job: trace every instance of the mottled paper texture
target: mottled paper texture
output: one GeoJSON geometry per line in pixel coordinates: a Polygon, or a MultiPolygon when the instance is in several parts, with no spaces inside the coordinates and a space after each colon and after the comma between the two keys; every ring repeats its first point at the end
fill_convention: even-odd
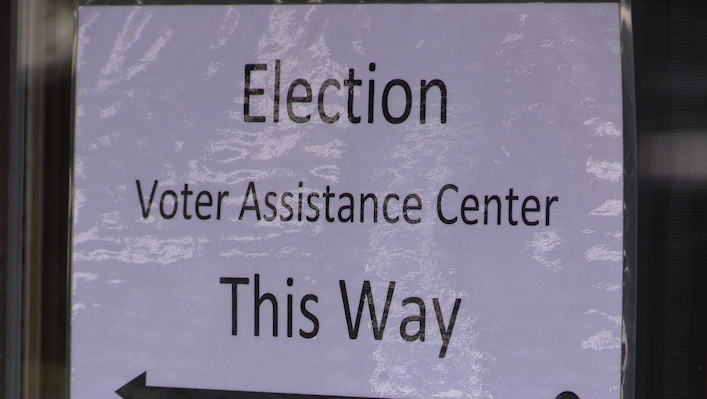
{"type": "MultiPolygon", "coordinates": [[[[147,370],[149,386],[181,387],[392,398],[553,398],[568,390],[583,398],[619,398],[622,259],[622,109],[618,6],[614,4],[438,5],[388,5],[80,7],[79,14],[74,191],[71,388],[72,398],[118,398],[114,391],[147,370]],[[364,280],[370,282],[379,322],[391,280],[395,287],[382,340],[375,340],[366,302],[357,339],[349,339],[339,281],[344,279],[354,318],[364,280]],[[395,125],[384,119],[381,96],[387,82],[401,78],[411,86],[410,116],[395,125]],[[425,341],[406,342],[399,333],[402,319],[419,314],[417,305],[401,305],[407,297],[418,297],[426,304],[425,341]],[[308,123],[294,123],[288,115],[286,100],[289,85],[298,77],[311,83],[313,102],[293,104],[295,115],[312,115],[308,123]],[[254,336],[254,277],[258,274],[261,294],[272,293],[279,303],[279,334],[272,337],[272,304],[261,305],[260,336],[254,336]],[[250,114],[266,116],[264,123],[244,123],[245,64],[267,64],[267,71],[252,72],[250,86],[265,91],[250,98],[250,114]],[[420,81],[443,80],[447,90],[446,124],[441,123],[439,88],[429,89],[425,124],[420,123],[420,81]],[[206,209],[212,218],[203,221],[194,215],[195,196],[202,191],[227,192],[218,220],[215,205],[206,209]],[[458,298],[461,302],[445,358],[439,358],[442,339],[433,301],[436,297],[446,324],[458,298]],[[336,79],[342,88],[326,90],[325,113],[341,115],[337,123],[323,123],[317,108],[318,90],[326,79],[336,79]],[[232,335],[232,291],[221,277],[249,277],[250,284],[238,286],[238,335],[232,335]],[[287,211],[279,201],[286,191],[296,211],[299,192],[305,200],[303,220],[279,220],[287,211]],[[313,323],[300,312],[300,301],[307,293],[318,297],[305,305],[321,324],[315,338],[302,338],[298,331],[311,331],[313,323]],[[362,83],[355,91],[354,114],[362,118],[358,125],[347,118],[349,68],[362,83]],[[160,213],[160,196],[171,189],[179,198],[177,215],[167,220],[160,213]],[[521,203],[528,195],[538,197],[542,211],[527,214],[540,223],[532,227],[521,220],[521,203]],[[481,210],[468,212],[479,223],[466,225],[460,218],[460,205],[467,194],[478,197],[481,210]],[[250,181],[257,189],[261,219],[250,209],[239,219],[250,181]],[[410,193],[419,195],[422,209],[409,212],[419,223],[404,221],[401,203],[410,193]],[[370,206],[360,223],[359,195],[373,193],[379,200],[376,224],[370,206]],[[353,222],[339,221],[342,193],[350,193],[355,201],[353,222]],[[483,222],[483,198],[497,194],[502,206],[501,226],[496,224],[496,204],[490,204],[488,225],[483,222]],[[276,59],[281,63],[279,122],[273,122],[276,59]],[[144,217],[135,181],[140,180],[146,208],[154,180],[159,181],[148,218],[144,217]],[[400,197],[388,204],[398,223],[387,223],[381,212],[383,199],[392,192],[400,197]],[[275,192],[278,218],[267,222],[266,193],[275,192]],[[331,200],[334,223],[325,220],[323,194],[328,186],[335,195],[331,200]],[[367,121],[369,80],[375,80],[373,124],[367,121]],[[444,192],[441,212],[456,223],[441,222],[436,197],[447,183],[458,187],[444,192]],[[287,294],[293,296],[293,337],[287,337],[287,294]],[[509,224],[507,197],[511,188],[520,199],[513,203],[516,225],[509,224]],[[321,213],[317,222],[305,199],[313,192],[321,213]],[[186,220],[182,212],[184,184],[192,191],[186,220]],[[546,198],[559,197],[551,206],[549,227],[545,219],[546,198]]],[[[389,91],[389,113],[398,118],[405,109],[405,91],[398,85],[389,91]]]]}

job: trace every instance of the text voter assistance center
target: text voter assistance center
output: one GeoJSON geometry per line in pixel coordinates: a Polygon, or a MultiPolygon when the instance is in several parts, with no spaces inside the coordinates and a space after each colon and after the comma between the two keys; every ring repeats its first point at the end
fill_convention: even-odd
{"type": "Polygon", "coordinates": [[[289,394],[377,398],[555,398],[564,391],[583,399],[620,397],[622,246],[622,104],[618,5],[614,4],[498,4],[364,5],[80,7],[77,63],[71,355],[71,398],[95,399],[179,397],[284,397],[289,394]]]}

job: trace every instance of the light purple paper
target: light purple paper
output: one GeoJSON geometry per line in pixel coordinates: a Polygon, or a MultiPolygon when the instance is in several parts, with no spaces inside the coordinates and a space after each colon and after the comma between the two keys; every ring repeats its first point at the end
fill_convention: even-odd
{"type": "MultiPolygon", "coordinates": [[[[573,5],[370,5],[81,7],[79,13],[74,204],[71,390],[72,398],[118,398],[114,391],[147,370],[149,386],[397,398],[554,398],[562,391],[572,391],[582,398],[619,398],[622,259],[622,123],[618,9],[617,4],[573,5]],[[323,209],[317,222],[299,221],[257,221],[254,210],[240,214],[249,181],[256,184],[261,216],[271,214],[264,202],[267,192],[292,192],[295,208],[298,193],[321,193],[330,185],[334,222],[325,221],[323,209]],[[354,318],[364,280],[371,283],[379,321],[390,281],[397,282],[383,339],[375,341],[366,304],[357,340],[349,337],[338,280],[345,280],[354,318]],[[399,125],[385,121],[380,100],[387,82],[403,78],[412,88],[411,116],[399,125]],[[399,333],[402,319],[417,314],[416,305],[401,306],[406,297],[420,297],[426,305],[426,340],[406,343],[399,333]],[[294,105],[296,115],[312,114],[309,123],[293,123],[288,116],[286,98],[290,82],[302,77],[312,84],[313,103],[294,105]],[[253,336],[254,274],[260,275],[260,293],[274,293],[279,306],[279,335],[273,338],[270,302],[262,304],[260,336],[253,336]],[[419,123],[420,80],[442,79],[448,91],[446,123],[440,123],[440,90],[429,89],[426,124],[419,123]],[[226,192],[221,217],[199,220],[194,213],[195,196],[201,191],[226,192]],[[245,64],[267,64],[267,71],[252,72],[251,88],[264,88],[264,95],[251,96],[251,115],[266,115],[266,123],[244,123],[245,64]],[[456,298],[461,304],[445,358],[438,358],[442,342],[432,298],[438,298],[447,324],[456,298]],[[221,277],[247,277],[251,284],[239,286],[238,336],[231,335],[231,285],[219,283],[221,277]],[[317,111],[318,90],[326,79],[337,79],[342,89],[329,88],[325,97],[327,115],[341,114],[337,123],[323,123],[317,111]],[[313,324],[300,313],[300,300],[308,293],[319,298],[306,306],[319,319],[320,330],[314,339],[301,338],[298,330],[310,331],[313,324]],[[362,84],[356,91],[354,112],[362,121],[354,125],[347,120],[347,79],[351,67],[362,84]],[[461,201],[470,193],[482,201],[475,225],[466,225],[459,216],[461,201]],[[542,204],[536,227],[523,224],[520,207],[526,196],[536,196],[542,204]],[[179,212],[169,221],[159,214],[159,197],[167,189],[179,194],[179,212]],[[401,210],[403,199],[412,192],[420,196],[423,210],[409,212],[420,224],[406,223],[401,210]],[[355,200],[354,222],[338,221],[341,193],[351,193],[355,200]],[[280,122],[273,122],[275,60],[281,61],[280,122]],[[502,204],[502,225],[496,225],[495,204],[490,207],[488,224],[483,223],[483,199],[498,194],[502,204]],[[378,195],[378,223],[373,223],[371,205],[360,223],[360,194],[378,195]],[[154,179],[159,181],[148,219],[143,217],[135,180],[148,201],[154,179]],[[441,223],[436,205],[438,193],[446,183],[459,187],[444,193],[442,214],[458,218],[455,224],[441,223]],[[390,208],[398,223],[385,222],[380,206],[389,192],[401,198],[390,208]],[[368,82],[375,79],[374,123],[367,122],[368,82]],[[513,203],[516,226],[509,225],[506,198],[511,187],[520,198],[513,203]],[[287,337],[287,294],[294,295],[293,337],[287,337]],[[184,184],[195,193],[189,199],[191,219],[182,217],[184,184]],[[551,205],[550,226],[545,225],[546,196],[560,199],[551,205]]],[[[390,90],[390,113],[396,117],[404,112],[403,90],[398,86],[390,90]]]]}

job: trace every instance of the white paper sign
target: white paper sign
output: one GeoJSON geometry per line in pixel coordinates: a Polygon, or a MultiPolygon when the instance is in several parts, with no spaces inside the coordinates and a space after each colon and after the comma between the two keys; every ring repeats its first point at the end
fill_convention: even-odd
{"type": "Polygon", "coordinates": [[[614,4],[369,5],[80,7],[78,50],[73,247],[72,398],[104,399],[123,397],[213,397],[215,389],[230,399],[237,391],[384,398],[555,398],[566,390],[581,398],[619,398],[622,260],[622,108],[618,6],[614,4]]]}

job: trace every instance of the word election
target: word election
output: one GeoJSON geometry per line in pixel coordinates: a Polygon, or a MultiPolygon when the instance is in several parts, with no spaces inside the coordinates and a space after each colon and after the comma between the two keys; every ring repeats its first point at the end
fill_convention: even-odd
{"type": "MultiPolygon", "coordinates": [[[[405,122],[410,115],[413,101],[412,89],[409,83],[401,79],[393,79],[388,82],[383,89],[380,104],[385,120],[392,124],[399,124],[405,122]],[[402,93],[404,95],[405,103],[405,110],[399,115],[395,116],[391,114],[389,97],[394,96],[398,99],[402,93]],[[398,94],[391,94],[394,88],[398,94]]],[[[348,95],[347,110],[347,116],[350,123],[357,124],[361,122],[361,117],[354,114],[354,103],[357,97],[355,88],[363,85],[363,79],[356,79],[356,74],[354,68],[348,70],[349,77],[341,82],[335,79],[328,79],[320,83],[318,91],[318,113],[321,120],[329,125],[336,122],[341,118],[339,113],[331,115],[327,114],[324,106],[326,93],[335,90],[341,90],[342,85],[346,87],[348,95]]],[[[286,105],[288,115],[291,121],[301,124],[311,121],[311,115],[296,114],[293,104],[305,104],[313,102],[313,93],[311,83],[305,79],[299,78],[291,82],[287,90],[286,105]],[[297,90],[305,95],[294,95],[297,90]]],[[[244,122],[254,122],[261,123],[266,122],[266,115],[251,115],[251,101],[254,97],[265,95],[265,88],[255,88],[251,86],[252,74],[268,72],[268,64],[245,64],[244,93],[244,110],[243,114],[244,122]]],[[[447,88],[443,81],[438,79],[420,81],[419,102],[419,124],[426,124],[427,100],[428,93],[434,88],[439,92],[440,104],[440,124],[446,124],[447,88]]],[[[273,108],[272,119],[275,123],[279,122],[280,115],[281,77],[281,61],[276,59],[274,69],[273,108]]],[[[375,98],[375,81],[372,77],[368,80],[367,115],[367,123],[374,123],[375,98]]],[[[373,73],[376,69],[376,63],[369,63],[369,72],[373,73]]]]}
{"type": "MultiPolygon", "coordinates": [[[[384,221],[391,224],[403,221],[409,224],[419,224],[422,219],[423,198],[414,192],[403,196],[393,193],[382,195],[368,193],[355,196],[347,191],[337,195],[328,185],[323,192],[302,187],[304,182],[297,184],[301,190],[287,191],[279,195],[273,191],[267,192],[264,197],[259,197],[255,183],[251,180],[246,188],[237,220],[278,221],[316,222],[323,218],[328,222],[355,223],[379,222],[379,209],[384,221]]],[[[477,196],[473,194],[460,195],[458,186],[446,183],[438,192],[436,199],[436,211],[438,219],[445,224],[454,224],[461,220],[465,225],[490,224],[503,225],[504,203],[507,223],[512,226],[520,225],[533,226],[539,225],[544,212],[544,226],[550,226],[551,206],[560,200],[558,196],[539,197],[530,195],[521,200],[511,187],[506,196],[493,195],[477,196]],[[450,202],[458,205],[457,210],[448,206],[450,202]]],[[[215,219],[220,221],[223,211],[223,199],[230,195],[229,191],[218,191],[214,193],[207,190],[199,191],[190,205],[190,197],[196,194],[186,182],[180,194],[170,189],[164,190],[159,197],[159,214],[164,219],[172,219],[181,213],[183,220],[190,220],[194,215],[199,220],[215,219]]],[[[159,183],[155,179],[148,199],[143,194],[142,183],[136,179],[136,186],[143,218],[148,219],[155,200],[159,183]]]]}
{"type": "MultiPolygon", "coordinates": [[[[339,285],[345,319],[350,340],[357,340],[366,302],[367,303],[374,337],[375,340],[382,340],[385,332],[389,311],[393,301],[396,282],[390,280],[380,322],[378,318],[370,281],[364,281],[361,289],[355,321],[353,319],[345,280],[340,280],[339,285]]],[[[425,301],[418,297],[409,297],[402,300],[402,305],[404,309],[411,305],[417,305],[417,312],[402,319],[399,329],[400,337],[407,342],[413,342],[417,340],[424,342],[426,337],[426,308],[425,301]],[[408,326],[418,329],[412,335],[408,330],[408,326]]],[[[261,306],[267,301],[270,306],[272,317],[272,336],[277,338],[279,331],[279,310],[277,297],[272,293],[261,294],[260,274],[255,274],[253,286],[253,314],[254,336],[260,336],[260,320],[261,306]]],[[[461,304],[461,298],[456,298],[447,323],[438,298],[432,298],[435,313],[442,341],[442,346],[439,353],[439,358],[445,357],[452,335],[455,323],[461,304]]],[[[250,279],[243,277],[220,277],[220,284],[231,284],[231,335],[238,336],[239,304],[238,285],[250,285],[250,279]]],[[[300,313],[313,325],[309,331],[299,329],[299,335],[304,338],[312,339],[318,334],[320,326],[319,319],[307,307],[307,302],[319,303],[319,298],[311,293],[303,296],[300,302],[300,313]]],[[[292,337],[294,321],[293,308],[293,294],[287,294],[287,337],[292,337]]],[[[292,287],[295,281],[290,276],[287,280],[287,286],[292,287]]]]}

